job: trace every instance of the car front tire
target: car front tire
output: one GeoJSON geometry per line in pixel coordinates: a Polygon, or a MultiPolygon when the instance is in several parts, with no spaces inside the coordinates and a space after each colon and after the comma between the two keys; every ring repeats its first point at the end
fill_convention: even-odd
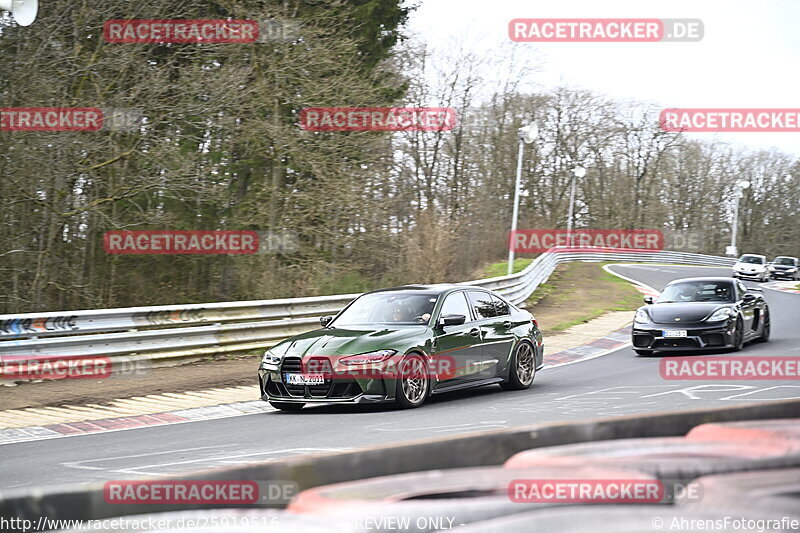
{"type": "Polygon", "coordinates": [[[764,314],[762,329],[762,333],[758,340],[761,342],[768,342],[770,337],[771,331],[770,315],[767,309],[764,314]]]}
{"type": "Polygon", "coordinates": [[[427,366],[425,359],[422,355],[415,353],[411,353],[403,358],[400,364],[400,369],[398,377],[396,381],[395,402],[398,407],[405,409],[420,407],[424,403],[428,396],[430,391],[430,381],[428,377],[427,366]]]}
{"type": "Polygon", "coordinates": [[[744,327],[743,322],[740,317],[736,322],[733,340],[733,346],[732,351],[737,352],[742,350],[744,345],[744,327]]]}

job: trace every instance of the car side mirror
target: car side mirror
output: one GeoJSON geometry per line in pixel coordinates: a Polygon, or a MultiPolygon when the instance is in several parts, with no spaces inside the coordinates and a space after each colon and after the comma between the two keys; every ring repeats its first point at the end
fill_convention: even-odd
{"type": "Polygon", "coordinates": [[[320,323],[322,327],[327,327],[332,321],[334,317],[329,315],[328,316],[324,316],[320,317],[320,323]]]}
{"type": "Polygon", "coordinates": [[[442,327],[459,325],[463,325],[466,321],[465,315],[451,314],[440,316],[438,321],[438,325],[442,327]]]}
{"type": "Polygon", "coordinates": [[[653,296],[645,296],[644,298],[644,302],[647,304],[652,304],[654,303],[654,299],[653,296]]]}
{"type": "Polygon", "coordinates": [[[745,302],[751,302],[755,300],[756,298],[756,296],[748,293],[744,295],[743,300],[745,302]]]}

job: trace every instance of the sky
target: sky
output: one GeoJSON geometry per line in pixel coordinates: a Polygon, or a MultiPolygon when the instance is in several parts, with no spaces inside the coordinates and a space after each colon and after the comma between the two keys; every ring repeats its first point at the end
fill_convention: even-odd
{"type": "MultiPolygon", "coordinates": [[[[532,83],[544,89],[561,85],[590,90],[615,99],[634,99],[664,107],[697,108],[800,108],[800,0],[656,0],[562,0],[545,2],[532,0],[416,0],[420,6],[411,16],[408,29],[435,49],[444,50],[459,46],[480,54],[504,45],[517,47],[520,60],[540,65],[532,83]],[[700,42],[616,43],[514,43],[509,45],[508,22],[515,18],[698,18],[703,21],[705,34],[700,42]]],[[[702,139],[718,139],[732,144],[758,149],[774,147],[800,157],[800,133],[760,133],[695,133],[689,135],[702,139]]]]}

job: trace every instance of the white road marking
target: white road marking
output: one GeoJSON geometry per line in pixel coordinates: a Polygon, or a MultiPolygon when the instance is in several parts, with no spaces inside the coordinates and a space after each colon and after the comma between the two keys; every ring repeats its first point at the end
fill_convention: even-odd
{"type": "Polygon", "coordinates": [[[224,445],[217,445],[215,446],[209,446],[171,450],[162,452],[158,452],[139,454],[119,456],[98,458],[94,459],[72,462],[68,462],[60,463],[60,465],[70,468],[94,470],[106,470],[106,468],[86,466],[82,463],[89,463],[101,461],[109,461],[121,459],[127,459],[167,454],[186,452],[207,449],[224,447],[224,445]]]}
{"type": "Polygon", "coordinates": [[[291,448],[282,450],[262,451],[252,453],[233,455],[229,455],[218,457],[208,457],[182,461],[176,461],[137,466],[133,468],[117,469],[107,469],[112,472],[119,473],[141,475],[171,475],[171,473],[147,472],[142,470],[149,469],[218,461],[253,457],[257,456],[276,455],[280,454],[289,455],[296,455],[300,453],[331,452],[338,452],[347,451],[347,448],[291,448]]]}

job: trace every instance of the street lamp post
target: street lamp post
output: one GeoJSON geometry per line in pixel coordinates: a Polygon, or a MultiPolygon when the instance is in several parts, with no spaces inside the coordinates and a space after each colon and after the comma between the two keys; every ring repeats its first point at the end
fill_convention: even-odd
{"type": "Polygon", "coordinates": [[[28,26],[32,24],[36,18],[38,10],[38,0],[0,0],[0,11],[7,11],[12,14],[16,23],[20,26],[28,26]]]}
{"type": "Polygon", "coordinates": [[[737,245],[738,222],[739,202],[740,198],[743,197],[743,190],[750,187],[750,182],[745,180],[739,180],[734,187],[734,205],[732,229],[731,239],[731,243],[727,250],[727,255],[734,256],[738,256],[737,245]]]}
{"type": "Polygon", "coordinates": [[[535,123],[531,123],[518,130],[519,145],[514,194],[512,221],[509,245],[507,275],[513,274],[513,266],[515,254],[516,237],[515,233],[517,229],[520,195],[524,144],[532,144],[538,135],[538,128],[535,123]]]}
{"type": "Polygon", "coordinates": [[[567,225],[567,242],[568,246],[571,246],[571,234],[573,226],[574,206],[574,202],[576,183],[576,178],[583,178],[586,174],[586,169],[580,165],[573,168],[572,172],[573,176],[571,182],[569,210],[567,225]]]}

